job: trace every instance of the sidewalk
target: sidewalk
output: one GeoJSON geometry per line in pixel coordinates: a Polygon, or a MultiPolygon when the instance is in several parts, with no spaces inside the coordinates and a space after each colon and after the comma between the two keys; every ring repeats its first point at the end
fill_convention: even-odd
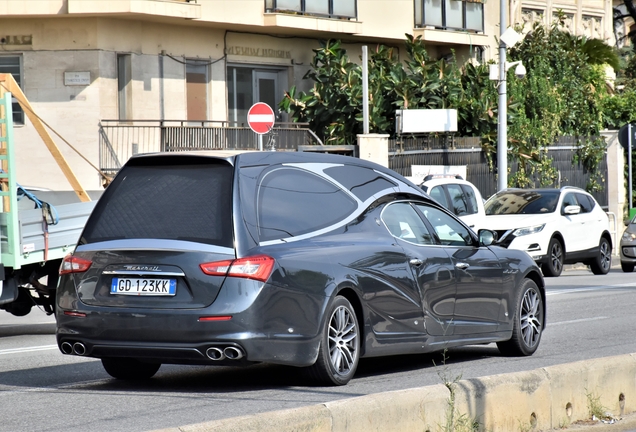
{"type": "Polygon", "coordinates": [[[597,422],[592,424],[587,424],[577,423],[567,426],[564,430],[568,432],[631,432],[636,431],[636,413],[632,413],[622,417],[618,421],[613,424],[606,424],[601,422],[597,422]]]}

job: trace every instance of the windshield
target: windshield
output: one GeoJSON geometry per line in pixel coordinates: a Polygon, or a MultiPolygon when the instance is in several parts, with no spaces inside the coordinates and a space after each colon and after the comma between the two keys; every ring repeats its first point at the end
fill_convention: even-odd
{"type": "Polygon", "coordinates": [[[536,214],[551,213],[555,211],[559,197],[560,191],[556,190],[552,191],[520,190],[515,191],[503,191],[491,197],[485,204],[485,211],[486,215],[514,214],[536,214]]]}

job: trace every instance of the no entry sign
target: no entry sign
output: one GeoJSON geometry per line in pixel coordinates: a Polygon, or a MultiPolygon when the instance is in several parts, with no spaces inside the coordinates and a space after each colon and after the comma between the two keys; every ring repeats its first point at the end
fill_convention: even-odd
{"type": "Polygon", "coordinates": [[[248,124],[254,132],[260,135],[268,133],[275,123],[275,117],[274,112],[270,106],[262,102],[258,102],[249,109],[247,118],[248,124]]]}

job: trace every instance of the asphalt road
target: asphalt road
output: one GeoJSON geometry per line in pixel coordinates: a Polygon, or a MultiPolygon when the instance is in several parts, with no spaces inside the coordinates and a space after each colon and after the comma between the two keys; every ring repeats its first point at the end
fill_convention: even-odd
{"type": "Polygon", "coordinates": [[[38,311],[19,319],[0,310],[0,431],[67,431],[71,429],[97,431],[145,431],[312,404],[373,393],[441,383],[440,376],[469,378],[525,370],[586,359],[636,352],[633,312],[636,308],[636,273],[628,274],[614,269],[607,276],[595,276],[586,270],[568,270],[560,278],[546,279],[548,285],[547,312],[548,324],[539,350],[530,358],[508,358],[500,356],[495,345],[474,346],[449,350],[445,366],[440,355],[414,355],[362,360],[356,376],[346,387],[311,387],[295,368],[260,365],[244,368],[178,366],[164,365],[154,379],[142,384],[112,380],[103,370],[99,361],[61,355],[55,345],[53,319],[38,311]]]}

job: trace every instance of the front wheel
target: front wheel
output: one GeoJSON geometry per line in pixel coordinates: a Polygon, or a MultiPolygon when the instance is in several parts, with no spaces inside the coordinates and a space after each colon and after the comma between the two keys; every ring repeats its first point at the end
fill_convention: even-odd
{"type": "Polygon", "coordinates": [[[360,351],[360,336],[358,322],[355,311],[349,301],[344,296],[337,296],[329,310],[323,331],[317,360],[308,370],[311,376],[320,383],[327,385],[346,385],[354,375],[359,361],[360,351]]]}
{"type": "Polygon", "coordinates": [[[562,272],[563,268],[564,256],[564,252],[562,243],[556,238],[551,238],[548,248],[548,261],[542,265],[542,269],[544,276],[549,277],[558,277],[562,272]]]}
{"type": "Polygon", "coordinates": [[[611,246],[609,242],[606,238],[601,238],[599,245],[599,249],[597,257],[590,263],[590,268],[594,275],[602,275],[606,274],[610,271],[611,265],[611,254],[612,250],[611,246]]]}
{"type": "Polygon", "coordinates": [[[502,354],[510,356],[528,356],[533,354],[538,348],[544,326],[545,308],[541,293],[535,282],[530,279],[525,279],[520,287],[516,303],[516,307],[513,317],[513,329],[511,338],[507,341],[497,343],[498,348],[502,354]]]}
{"type": "Polygon", "coordinates": [[[160,363],[145,363],[133,358],[103,358],[101,360],[104,368],[108,374],[115,378],[123,380],[141,380],[148,379],[155,375],[161,365],[160,363]]]}

